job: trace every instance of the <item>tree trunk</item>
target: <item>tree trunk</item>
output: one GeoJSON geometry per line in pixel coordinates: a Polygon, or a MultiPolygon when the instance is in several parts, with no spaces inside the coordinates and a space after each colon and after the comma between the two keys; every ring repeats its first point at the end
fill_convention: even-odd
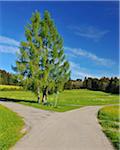
{"type": "Polygon", "coordinates": [[[40,103],[40,97],[39,86],[37,90],[38,98],[38,103],[40,103]]]}
{"type": "Polygon", "coordinates": [[[57,94],[55,94],[55,103],[54,107],[57,107],[58,97],[57,99],[57,94]]]}
{"type": "Polygon", "coordinates": [[[57,107],[58,101],[58,96],[59,92],[57,91],[55,94],[55,103],[54,107],[57,107]]]}
{"type": "Polygon", "coordinates": [[[47,99],[45,94],[43,94],[42,101],[42,103],[45,103],[43,104],[47,103],[47,99]]]}
{"type": "Polygon", "coordinates": [[[47,86],[43,91],[42,103],[45,104],[47,103],[47,86]]]}

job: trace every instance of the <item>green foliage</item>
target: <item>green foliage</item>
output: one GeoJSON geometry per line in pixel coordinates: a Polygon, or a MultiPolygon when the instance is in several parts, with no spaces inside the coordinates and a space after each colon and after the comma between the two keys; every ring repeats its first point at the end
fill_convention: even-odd
{"type": "Polygon", "coordinates": [[[117,77],[113,78],[109,78],[111,79],[107,78],[104,77],[100,79],[94,78],[87,78],[83,81],[86,83],[86,87],[85,88],[93,90],[100,90],[106,92],[115,93],[113,94],[118,94],[119,92],[119,79],[117,77]]]}
{"type": "Polygon", "coordinates": [[[116,76],[115,78],[111,78],[108,85],[106,89],[107,92],[114,93],[119,93],[119,81],[116,76]]]}
{"type": "Polygon", "coordinates": [[[20,117],[15,113],[1,105],[0,106],[0,150],[7,150],[12,146],[22,137],[22,133],[20,133],[20,131],[22,128],[24,124],[24,123],[21,117],[20,117]]]}
{"type": "Polygon", "coordinates": [[[90,78],[85,77],[85,79],[83,81],[79,79],[75,80],[70,80],[65,84],[64,88],[67,89],[77,89],[84,88],[96,91],[102,91],[115,94],[119,94],[119,78],[116,77],[112,78],[103,77],[99,79],[95,78],[92,78],[88,77],[90,78]]]}
{"type": "MultiPolygon", "coordinates": [[[[55,101],[56,95],[54,94],[48,96],[48,104],[49,106],[42,105],[37,104],[37,97],[33,92],[27,91],[1,91],[0,94],[0,98],[5,98],[12,99],[16,101],[20,102],[27,105],[39,108],[50,110],[61,111],[65,111],[81,107],[82,106],[97,105],[114,104],[118,104],[119,102],[119,97],[120,96],[107,93],[96,91],[92,91],[84,89],[79,89],[81,90],[66,90],[59,94],[58,95],[58,99],[57,108],[53,107],[55,106],[55,101]]],[[[42,96],[42,93],[41,94],[42,96]]]]}
{"type": "Polygon", "coordinates": [[[82,80],[70,80],[67,82],[66,83],[64,86],[64,89],[70,89],[70,90],[74,89],[78,89],[83,88],[83,84],[82,80]]]}
{"type": "Polygon", "coordinates": [[[16,79],[15,81],[15,76],[14,75],[9,73],[4,70],[1,70],[0,68],[0,84],[3,85],[13,85],[17,84],[16,79]]]}
{"type": "Polygon", "coordinates": [[[120,115],[120,110],[118,105],[114,105],[116,106],[108,106],[104,107],[101,109],[100,110],[98,113],[98,117],[100,121],[100,123],[103,128],[103,130],[108,137],[109,137],[113,144],[116,148],[117,149],[119,149],[120,145],[119,138],[120,140],[120,133],[119,128],[120,120],[119,113],[120,115]]]}
{"type": "Polygon", "coordinates": [[[114,128],[119,129],[119,123],[114,121],[108,120],[108,118],[104,116],[105,117],[101,118],[102,120],[100,122],[101,125],[105,127],[103,128],[107,128],[105,129],[110,128],[114,128]],[[103,120],[103,118],[104,118],[104,119],[103,120]]]}
{"type": "Polygon", "coordinates": [[[16,67],[13,67],[14,69],[17,73],[18,77],[18,81],[22,82],[23,86],[27,88],[28,89],[33,91],[39,95],[40,90],[41,91],[46,91],[44,92],[51,91],[52,89],[53,92],[60,91],[62,90],[65,83],[69,78],[70,74],[69,65],[68,61],[66,61],[63,48],[63,40],[59,34],[54,24],[53,20],[52,20],[48,11],[45,11],[44,14],[43,18],[40,17],[40,14],[37,10],[32,16],[30,20],[31,22],[25,28],[25,32],[26,40],[25,42],[21,42],[20,51],[18,55],[18,58],[16,62],[16,67]]]}

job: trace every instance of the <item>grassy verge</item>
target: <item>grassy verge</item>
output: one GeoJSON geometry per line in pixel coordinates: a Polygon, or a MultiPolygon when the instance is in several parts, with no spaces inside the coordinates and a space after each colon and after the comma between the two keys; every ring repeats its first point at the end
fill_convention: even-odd
{"type": "Polygon", "coordinates": [[[98,113],[98,115],[99,121],[102,127],[104,132],[107,136],[112,142],[115,148],[118,149],[120,148],[120,132],[119,130],[120,120],[119,116],[120,112],[119,106],[115,105],[117,106],[107,106],[101,109],[98,113]]]}
{"type": "Polygon", "coordinates": [[[97,105],[114,104],[118,103],[119,102],[119,98],[118,95],[115,95],[98,91],[92,91],[84,89],[79,89],[81,90],[66,90],[61,93],[58,96],[54,95],[50,95],[48,98],[48,102],[52,105],[46,106],[44,106],[40,104],[37,104],[37,98],[35,94],[29,91],[0,91],[0,98],[6,98],[6,99],[21,103],[27,105],[47,110],[59,111],[62,112],[77,108],[79,108],[82,106],[97,105]],[[56,99],[57,99],[57,107],[54,107],[56,99]]]}
{"type": "Polygon", "coordinates": [[[22,90],[24,89],[20,86],[10,85],[0,85],[0,91],[9,91],[16,90],[14,91],[19,90],[17,91],[22,90]]]}
{"type": "Polygon", "coordinates": [[[1,105],[0,106],[0,150],[7,150],[12,146],[21,138],[23,134],[19,131],[23,128],[24,123],[21,117],[18,116],[18,115],[7,108],[1,105]]]}

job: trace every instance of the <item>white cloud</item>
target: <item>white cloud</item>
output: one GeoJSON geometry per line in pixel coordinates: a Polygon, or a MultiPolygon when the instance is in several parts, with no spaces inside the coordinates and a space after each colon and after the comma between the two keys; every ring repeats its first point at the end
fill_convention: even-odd
{"type": "Polygon", "coordinates": [[[70,62],[71,74],[72,79],[84,79],[85,77],[100,78],[105,76],[108,77],[119,77],[119,75],[117,74],[112,73],[114,72],[108,72],[105,70],[97,71],[99,70],[95,71],[87,69],[89,68],[84,68],[80,66],[81,65],[72,61],[68,61],[70,62]],[[92,73],[90,72],[92,71],[92,73]]]}
{"type": "Polygon", "coordinates": [[[75,79],[82,78],[82,80],[85,76],[88,77],[95,77],[93,78],[97,77],[98,79],[98,76],[96,75],[94,75],[88,72],[89,71],[85,68],[80,67],[80,65],[76,63],[75,63],[72,61],[70,61],[70,64],[72,75],[71,75],[73,79],[75,79]]]}
{"type": "Polygon", "coordinates": [[[18,47],[20,43],[17,41],[11,38],[6,37],[4,36],[0,36],[0,44],[5,44],[9,45],[16,46],[18,47]]]}
{"type": "Polygon", "coordinates": [[[0,52],[3,53],[12,53],[12,54],[16,53],[19,49],[16,47],[12,46],[0,45],[0,52]]]}
{"type": "Polygon", "coordinates": [[[9,38],[4,36],[0,36],[0,52],[3,53],[16,53],[18,50],[19,44],[21,44],[17,41],[11,38],[9,38]]]}
{"type": "Polygon", "coordinates": [[[106,66],[111,66],[115,64],[112,60],[99,57],[96,55],[87,51],[80,48],[74,48],[68,47],[64,47],[66,51],[70,51],[73,53],[71,54],[77,57],[80,56],[85,57],[91,60],[99,65],[106,66]]]}
{"type": "Polygon", "coordinates": [[[93,41],[97,41],[106,35],[109,31],[107,30],[101,30],[92,26],[83,26],[85,27],[81,26],[69,26],[68,28],[73,31],[74,34],[79,36],[89,38],[95,40],[93,41]]]}

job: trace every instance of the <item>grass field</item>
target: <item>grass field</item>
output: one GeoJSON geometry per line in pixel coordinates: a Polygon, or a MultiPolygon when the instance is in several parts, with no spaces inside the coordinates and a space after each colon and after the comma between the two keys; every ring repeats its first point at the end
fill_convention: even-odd
{"type": "Polygon", "coordinates": [[[22,138],[22,133],[20,133],[20,131],[23,127],[24,123],[21,117],[20,117],[15,113],[5,107],[1,105],[0,106],[0,150],[7,150],[16,143],[16,140],[17,142],[20,138],[21,136],[22,138]]]}
{"type": "Polygon", "coordinates": [[[44,106],[40,104],[37,104],[37,98],[35,94],[29,91],[0,91],[0,98],[8,98],[8,100],[13,99],[13,101],[16,101],[23,104],[31,106],[38,108],[50,110],[57,111],[61,111],[61,112],[77,108],[80,108],[81,106],[96,105],[116,104],[117,104],[119,100],[119,97],[120,96],[111,94],[98,91],[92,91],[84,89],[79,89],[81,90],[66,90],[61,93],[58,96],[54,95],[50,95],[48,98],[48,102],[52,105],[46,106],[44,106]],[[57,101],[57,107],[54,107],[55,103],[56,99],[57,101]]]}
{"type": "Polygon", "coordinates": [[[0,91],[7,91],[18,90],[22,90],[24,89],[20,86],[10,85],[0,85],[0,91]]]}
{"type": "Polygon", "coordinates": [[[105,133],[109,138],[112,142],[116,149],[119,149],[120,147],[120,130],[119,132],[120,119],[119,114],[120,116],[120,111],[119,106],[115,105],[117,106],[107,106],[101,109],[98,114],[99,121],[103,129],[103,130],[105,133]]]}

